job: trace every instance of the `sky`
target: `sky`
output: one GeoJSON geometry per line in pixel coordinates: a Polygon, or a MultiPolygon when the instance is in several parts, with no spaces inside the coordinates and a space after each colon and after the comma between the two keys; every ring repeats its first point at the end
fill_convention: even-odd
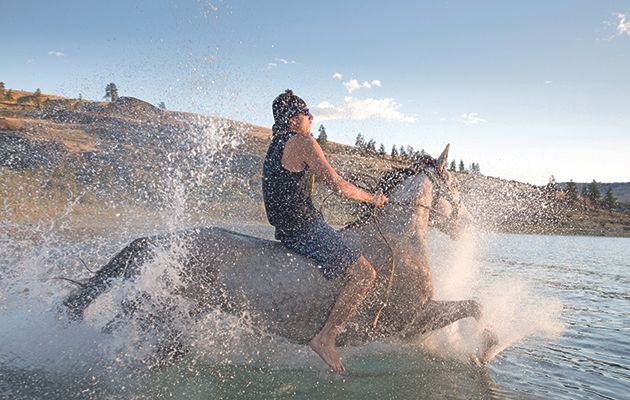
{"type": "Polygon", "coordinates": [[[315,116],[314,135],[322,124],[330,140],[351,145],[359,133],[390,151],[393,145],[411,146],[437,156],[449,142],[451,159],[479,165],[483,174],[542,185],[553,175],[558,182],[573,180],[577,182],[630,182],[630,1],[597,0],[513,1],[232,1],[228,0],[50,1],[1,1],[0,81],[11,88],[102,101],[107,83],[115,82],[121,96],[133,96],[155,104],[163,101],[168,109],[226,117],[268,127],[272,126],[271,101],[288,87],[305,100],[315,116]]]}

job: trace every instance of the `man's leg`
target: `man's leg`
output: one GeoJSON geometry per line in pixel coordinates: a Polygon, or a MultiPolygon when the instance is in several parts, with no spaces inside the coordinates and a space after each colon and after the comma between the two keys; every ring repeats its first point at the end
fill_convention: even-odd
{"type": "Polygon", "coordinates": [[[337,335],[343,326],[356,312],[376,278],[376,272],[372,265],[361,255],[358,261],[347,269],[346,276],[348,280],[345,286],[341,289],[331,312],[324,326],[318,334],[309,342],[309,346],[313,349],[334,372],[340,373],[345,371],[338,353],[335,346],[337,335]]]}

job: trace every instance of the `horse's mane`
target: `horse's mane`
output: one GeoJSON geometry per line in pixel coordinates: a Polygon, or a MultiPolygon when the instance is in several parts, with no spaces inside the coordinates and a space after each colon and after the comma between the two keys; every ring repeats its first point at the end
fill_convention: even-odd
{"type": "MultiPolygon", "coordinates": [[[[381,192],[389,197],[405,180],[420,173],[427,172],[427,169],[434,168],[437,172],[437,160],[426,154],[423,154],[417,158],[409,165],[405,167],[395,167],[385,172],[374,186],[365,189],[371,193],[381,192]]],[[[346,229],[363,223],[370,219],[374,214],[376,207],[368,203],[359,203],[354,214],[357,216],[355,220],[344,227],[346,229]]]]}

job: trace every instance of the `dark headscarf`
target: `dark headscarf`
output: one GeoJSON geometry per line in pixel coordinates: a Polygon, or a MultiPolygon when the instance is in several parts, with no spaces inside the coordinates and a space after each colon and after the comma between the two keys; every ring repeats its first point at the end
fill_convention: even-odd
{"type": "Polygon", "coordinates": [[[290,118],[307,109],[306,103],[299,97],[293,94],[292,90],[288,89],[274,99],[272,106],[272,108],[274,119],[274,123],[272,129],[274,135],[285,132],[289,129],[289,122],[290,118]]]}

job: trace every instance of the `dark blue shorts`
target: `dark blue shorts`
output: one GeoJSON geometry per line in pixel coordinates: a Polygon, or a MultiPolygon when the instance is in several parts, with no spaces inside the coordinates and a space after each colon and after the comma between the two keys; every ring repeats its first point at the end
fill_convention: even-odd
{"type": "Polygon", "coordinates": [[[347,268],[356,262],[360,256],[359,252],[348,247],[343,241],[340,234],[322,220],[318,220],[311,225],[308,230],[304,233],[286,238],[282,238],[281,241],[287,248],[297,253],[307,257],[313,259],[318,263],[318,267],[327,279],[333,279],[343,274],[347,268]]]}

